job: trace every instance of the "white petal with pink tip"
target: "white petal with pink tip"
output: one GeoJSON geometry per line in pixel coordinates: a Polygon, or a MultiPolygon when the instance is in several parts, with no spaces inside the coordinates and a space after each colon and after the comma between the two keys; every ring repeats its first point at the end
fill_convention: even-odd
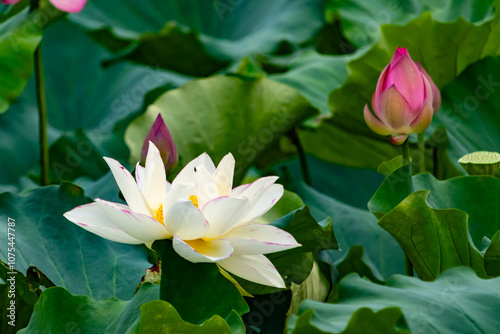
{"type": "Polygon", "coordinates": [[[239,197],[246,197],[250,199],[251,204],[258,200],[262,194],[264,192],[273,184],[279,179],[275,176],[271,176],[269,177],[264,177],[257,180],[250,184],[245,184],[233,189],[230,196],[239,197]]]}
{"type": "Polygon", "coordinates": [[[131,211],[125,206],[110,202],[98,199],[96,199],[96,202],[100,207],[108,218],[108,219],[112,221],[116,227],[131,236],[145,242],[153,241],[159,239],[164,239],[170,237],[170,236],[165,227],[159,222],[149,216],[134,212],[131,211]]]}
{"type": "Polygon", "coordinates": [[[263,255],[235,255],[217,262],[221,267],[229,272],[247,280],[261,284],[268,285],[280,288],[286,288],[285,283],[277,270],[271,262],[263,255]]]}
{"type": "Polygon", "coordinates": [[[233,229],[222,237],[233,244],[234,251],[234,255],[238,255],[243,254],[252,255],[272,253],[294,248],[301,246],[289,233],[271,225],[257,224],[249,224],[247,225],[239,226],[233,229]]]}
{"type": "Polygon", "coordinates": [[[260,195],[257,201],[254,202],[250,211],[244,219],[245,222],[249,222],[258,218],[271,209],[283,195],[284,189],[282,185],[278,184],[273,184],[260,194],[260,195]]]}
{"type": "Polygon", "coordinates": [[[141,244],[145,242],[127,234],[118,228],[107,216],[97,203],[93,203],[85,205],[79,206],[64,214],[67,219],[86,230],[109,240],[122,243],[131,244],[141,244]]]}
{"type": "Polygon", "coordinates": [[[105,160],[110,168],[117,183],[127,203],[132,211],[143,214],[153,214],[152,210],[146,202],[144,197],[142,193],[134,179],[128,170],[124,167],[117,161],[111,158],[104,157],[105,160]]]}
{"type": "Polygon", "coordinates": [[[145,182],[145,168],[141,166],[139,162],[137,162],[135,170],[135,174],[136,182],[143,195],[144,197],[145,195],[145,185],[144,180],[145,182]]]}

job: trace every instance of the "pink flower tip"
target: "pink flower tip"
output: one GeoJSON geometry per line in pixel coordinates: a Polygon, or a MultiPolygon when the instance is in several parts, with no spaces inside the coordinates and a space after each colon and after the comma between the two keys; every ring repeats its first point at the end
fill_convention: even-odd
{"type": "Polygon", "coordinates": [[[396,54],[400,56],[404,55],[408,55],[409,57],[409,54],[407,50],[407,48],[403,47],[404,48],[398,47],[397,46],[395,53],[396,54]]]}
{"type": "MultiPolygon", "coordinates": [[[[86,4],[87,0],[50,0],[53,6],[60,10],[65,12],[72,13],[80,12],[86,4]]],[[[19,2],[21,0],[2,0],[1,3],[7,5],[13,5],[19,2]]]]}
{"type": "Polygon", "coordinates": [[[84,7],[87,1],[88,0],[50,0],[53,6],[62,11],[70,13],[76,13],[81,11],[84,7]]]}
{"type": "Polygon", "coordinates": [[[141,164],[144,165],[147,155],[150,141],[156,146],[159,151],[166,168],[166,174],[169,175],[174,170],[178,163],[179,158],[178,156],[178,152],[171,135],[160,113],[156,119],[145,138],[141,152],[141,164]]]}

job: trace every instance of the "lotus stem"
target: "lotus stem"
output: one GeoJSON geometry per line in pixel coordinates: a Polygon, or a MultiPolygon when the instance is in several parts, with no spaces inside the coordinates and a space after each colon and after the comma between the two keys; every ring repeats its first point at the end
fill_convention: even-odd
{"type": "Polygon", "coordinates": [[[443,180],[444,178],[444,166],[442,158],[443,151],[442,153],[443,148],[435,147],[434,150],[434,176],[439,180],[443,180]]]}
{"type": "Polygon", "coordinates": [[[167,293],[168,289],[167,286],[169,282],[169,278],[167,277],[168,269],[168,256],[178,256],[173,249],[172,241],[167,239],[165,240],[160,240],[156,241],[154,249],[158,254],[160,258],[160,294],[159,298],[164,301],[171,302],[167,293]]]}
{"type": "Polygon", "coordinates": [[[42,59],[40,46],[38,46],[35,52],[35,73],[36,91],[39,121],[39,138],[40,160],[40,165],[41,169],[40,180],[41,185],[44,186],[49,184],[49,153],[47,137],[47,113],[45,93],[43,77],[42,63],[42,59]]]}
{"type": "MultiPolygon", "coordinates": [[[[46,100],[43,76],[41,46],[39,45],[36,49],[34,55],[34,70],[37,102],[39,121],[39,139],[40,161],[41,172],[40,175],[40,184],[44,186],[49,184],[49,152],[47,136],[47,113],[46,100]]],[[[39,0],[31,0],[30,12],[39,8],[39,0]]]]}
{"type": "Polygon", "coordinates": [[[405,267],[406,275],[412,277],[414,276],[413,271],[413,266],[407,254],[405,254],[405,267]]]}
{"type": "Polygon", "coordinates": [[[425,142],[424,133],[420,133],[422,134],[418,134],[418,150],[420,155],[419,164],[419,173],[423,173],[426,172],[426,166],[425,159],[426,161],[425,148],[425,142]]]}
{"type": "Polygon", "coordinates": [[[300,142],[300,140],[298,135],[298,131],[296,128],[290,132],[289,135],[295,147],[296,147],[299,158],[301,170],[302,175],[305,182],[307,184],[312,187],[312,182],[306,155],[304,150],[300,142]]]}
{"type": "MultiPolygon", "coordinates": [[[[404,164],[408,164],[412,162],[410,162],[409,145],[409,139],[406,139],[402,145],[402,149],[403,159],[404,164]]],[[[405,252],[405,267],[406,275],[412,277],[413,275],[413,266],[407,254],[405,252]]]]}
{"type": "Polygon", "coordinates": [[[402,149],[403,161],[404,164],[409,164],[410,162],[409,144],[409,139],[406,139],[402,145],[402,149]]]}

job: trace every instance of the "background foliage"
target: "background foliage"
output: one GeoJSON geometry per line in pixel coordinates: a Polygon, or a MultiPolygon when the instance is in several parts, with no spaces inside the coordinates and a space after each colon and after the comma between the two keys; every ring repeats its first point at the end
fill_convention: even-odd
{"type": "MultiPolygon", "coordinates": [[[[25,328],[23,333],[75,330],[100,333],[143,333],[150,332],[221,333],[226,332],[357,333],[368,330],[383,333],[488,333],[499,327],[500,223],[499,178],[488,176],[467,176],[457,161],[464,154],[481,150],[499,151],[500,23],[499,2],[491,0],[378,0],[172,1],[93,0],[78,14],[63,14],[46,2],[36,13],[28,13],[28,0],[12,6],[0,5],[0,262],[1,333],[25,328]],[[153,259],[146,247],[117,244],[91,235],[62,218],[63,212],[96,198],[123,201],[102,156],[114,157],[131,170],[137,160],[144,136],[158,113],[162,114],[180,151],[180,167],[202,152],[208,152],[216,162],[231,151],[237,160],[236,184],[263,175],[278,174],[288,192],[263,220],[290,231],[305,248],[270,255],[290,288],[281,291],[238,280],[255,298],[246,298],[247,309],[240,296],[206,296],[206,301],[218,297],[236,305],[233,310],[200,316],[186,312],[185,301],[171,304],[158,300],[159,286],[147,283],[134,292],[153,259]],[[397,46],[407,48],[413,59],[425,67],[441,90],[443,103],[426,132],[427,173],[417,174],[410,167],[385,163],[400,155],[399,148],[369,130],[362,117],[363,106],[370,101],[378,76],[397,46]],[[33,75],[33,51],[41,44],[48,106],[51,186],[40,187],[38,124],[33,75]],[[7,218],[16,219],[17,328],[7,325],[7,218]],[[412,260],[417,278],[404,277],[404,250],[412,260]],[[299,155],[308,162],[311,180],[302,177],[299,155]]],[[[217,272],[210,272],[214,281],[220,279],[217,272]]]]}

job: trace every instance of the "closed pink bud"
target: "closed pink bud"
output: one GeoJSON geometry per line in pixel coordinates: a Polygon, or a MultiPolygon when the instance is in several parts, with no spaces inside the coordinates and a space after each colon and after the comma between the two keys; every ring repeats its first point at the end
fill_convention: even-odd
{"type": "Polygon", "coordinates": [[[375,92],[372,97],[372,105],[374,116],[370,111],[367,104],[364,109],[364,117],[367,124],[374,132],[383,135],[391,135],[391,142],[396,145],[402,144],[411,133],[419,134],[425,131],[430,124],[433,114],[433,97],[430,82],[413,61],[405,48],[397,48],[391,61],[383,70],[378,80],[375,92]]]}
{"type": "Polygon", "coordinates": [[[145,138],[142,148],[141,155],[141,163],[144,167],[149,147],[149,142],[153,143],[159,151],[165,167],[167,176],[174,170],[178,163],[179,158],[177,149],[174,143],[170,133],[160,113],[156,119],[145,138]]]}
{"type": "MultiPolygon", "coordinates": [[[[80,12],[86,4],[87,0],[50,0],[53,6],[62,11],[72,13],[80,12]]],[[[14,5],[21,0],[2,0],[2,4],[10,5],[14,5]]]]}

